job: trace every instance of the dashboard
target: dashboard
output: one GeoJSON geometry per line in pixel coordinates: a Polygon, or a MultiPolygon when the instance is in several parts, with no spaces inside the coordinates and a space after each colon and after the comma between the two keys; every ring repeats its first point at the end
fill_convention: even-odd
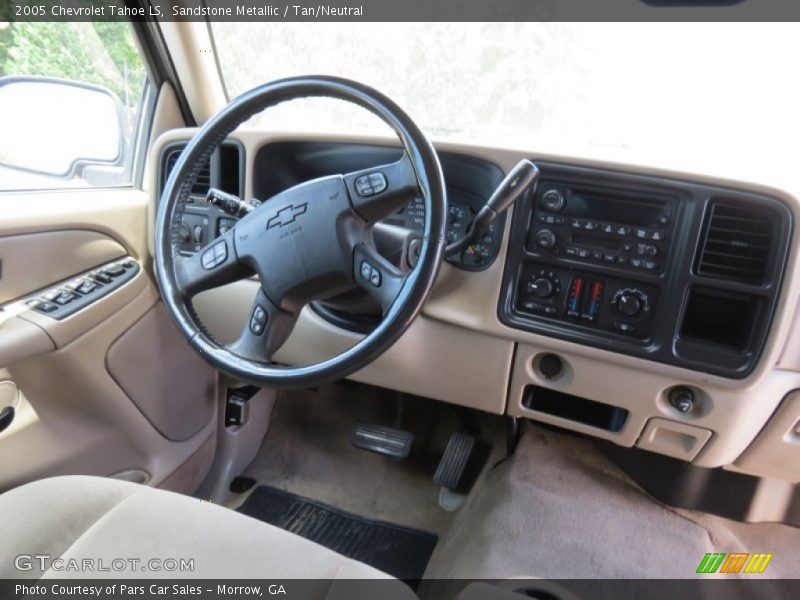
{"type": "MultiPolygon", "coordinates": [[[[767,196],[673,180],[539,161],[540,185],[516,206],[497,306],[498,320],[510,327],[730,378],[744,378],[753,370],[761,354],[781,286],[793,223],[791,212],[781,202],[767,196]]],[[[364,169],[400,159],[399,149],[377,145],[294,141],[262,145],[253,158],[252,181],[253,197],[262,200],[309,179],[364,169]]],[[[195,182],[179,233],[183,253],[193,253],[229,228],[236,219],[202,201],[210,186],[244,197],[245,161],[243,145],[229,139],[213,154],[195,182]]],[[[449,194],[448,243],[459,239],[502,179],[503,171],[491,162],[466,155],[442,152],[440,158],[449,194]]],[[[422,231],[425,211],[420,197],[381,222],[405,231],[393,248],[385,239],[381,248],[404,268],[414,266],[413,248],[422,231]]],[[[483,271],[497,261],[507,218],[502,214],[476,243],[446,261],[464,271],[483,271]]],[[[337,325],[362,333],[376,324],[365,320],[363,297],[355,292],[329,303],[314,303],[319,313],[337,325]],[[341,311],[342,305],[356,308],[349,317],[341,311]]],[[[164,183],[184,144],[172,143],[162,151],[160,182],[164,183]]]]}
{"type": "MultiPolygon", "coordinates": [[[[424,311],[397,344],[353,379],[490,412],[528,418],[712,467],[734,462],[763,430],[785,396],[800,385],[800,363],[782,354],[792,326],[798,284],[790,274],[798,270],[793,242],[796,207],[790,194],[764,187],[641,168],[448,143],[437,145],[446,181],[449,203],[448,237],[457,239],[509,169],[521,158],[530,158],[542,169],[538,187],[495,222],[495,229],[466,253],[448,259],[424,311]]],[[[180,234],[182,252],[194,252],[233,223],[229,216],[198,201],[211,185],[260,201],[313,177],[369,168],[396,160],[400,151],[389,143],[337,136],[280,135],[244,128],[225,141],[200,174],[180,234]]],[[[346,349],[375,325],[374,313],[356,296],[313,303],[276,359],[290,364],[311,364],[346,349]]],[[[251,305],[255,282],[245,281],[198,296],[194,308],[219,340],[236,334],[251,305]]],[[[407,261],[423,215],[416,200],[381,222],[380,252],[397,263],[407,261]]],[[[161,185],[193,130],[178,130],[167,133],[157,142],[154,180],[161,185]]],[[[770,456],[792,455],[785,431],[771,441],[770,456]]]]}

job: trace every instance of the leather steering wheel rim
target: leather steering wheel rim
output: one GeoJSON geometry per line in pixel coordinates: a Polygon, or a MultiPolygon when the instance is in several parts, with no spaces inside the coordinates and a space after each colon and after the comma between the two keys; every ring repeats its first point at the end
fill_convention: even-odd
{"type": "MultiPolygon", "coordinates": [[[[165,306],[179,329],[202,358],[218,369],[239,380],[256,385],[277,388],[311,387],[342,378],[368,365],[397,341],[420,312],[431,291],[444,256],[447,209],[445,182],[436,152],[425,136],[408,115],[386,96],[368,86],[346,79],[324,76],[308,76],[280,80],[262,85],[234,99],[203,126],[183,150],[166,183],[158,205],[155,235],[155,272],[165,306]],[[411,168],[409,172],[424,202],[425,216],[419,259],[414,269],[405,275],[393,301],[385,307],[383,319],[374,331],[340,354],[318,363],[304,366],[279,366],[240,355],[216,341],[200,322],[181,281],[185,259],[178,251],[177,231],[193,184],[202,165],[225,138],[242,123],[263,110],[287,101],[309,97],[327,97],[351,102],[375,114],[394,130],[406,152],[403,158],[411,168]]],[[[351,207],[358,216],[367,214],[369,208],[354,190],[357,173],[329,183],[347,191],[351,207]]],[[[225,262],[244,259],[239,246],[247,235],[227,235],[227,254],[225,262]]],[[[273,306],[264,295],[270,293],[262,278],[259,296],[263,305],[270,305],[267,319],[294,311],[296,307],[273,306]]],[[[258,235],[264,235],[262,229],[253,230],[257,215],[268,216],[271,199],[242,220],[258,235]]],[[[359,282],[358,264],[364,265],[362,243],[352,262],[354,281],[359,282]]],[[[235,264],[224,277],[236,277],[230,281],[246,277],[235,264]]],[[[195,255],[201,256],[217,242],[218,238],[195,255]]],[[[394,164],[387,168],[391,190],[394,164]]],[[[387,266],[383,280],[394,282],[387,266]]],[[[283,208],[266,223],[267,231],[283,208]]],[[[316,204],[300,205],[310,213],[316,204]]],[[[370,259],[382,269],[380,258],[370,259]]],[[[262,272],[256,265],[256,272],[261,276],[262,272]]]]}

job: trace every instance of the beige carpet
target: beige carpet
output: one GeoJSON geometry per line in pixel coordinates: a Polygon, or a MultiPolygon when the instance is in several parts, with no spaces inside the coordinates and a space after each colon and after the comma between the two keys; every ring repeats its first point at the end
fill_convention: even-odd
{"type": "MultiPolygon", "coordinates": [[[[646,495],[588,439],[550,431],[528,422],[516,456],[486,471],[464,506],[456,513],[443,512],[437,504],[438,490],[431,479],[448,438],[458,423],[454,408],[428,400],[411,398],[406,402],[405,426],[416,431],[415,453],[409,460],[398,463],[350,446],[350,430],[355,419],[391,424],[394,408],[394,393],[361,385],[341,384],[316,391],[281,393],[268,434],[259,453],[244,474],[264,483],[370,518],[380,519],[437,533],[441,537],[425,576],[432,578],[508,578],[530,576],[542,578],[692,578],[705,552],[771,552],[775,555],[764,576],[794,578],[800,574],[800,529],[775,524],[743,524],[704,514],[667,508],[646,495]]],[[[495,442],[493,464],[504,451],[503,420],[495,415],[478,416],[485,437],[495,442]]],[[[235,506],[247,495],[230,499],[235,506]]]]}
{"type": "Polygon", "coordinates": [[[588,440],[551,431],[529,424],[514,457],[495,468],[461,511],[457,521],[437,547],[425,576],[436,578],[508,578],[526,576],[545,578],[692,578],[705,552],[772,552],[775,556],[764,575],[795,579],[800,573],[800,529],[774,524],[744,524],[705,514],[667,508],[645,494],[588,440]]]}

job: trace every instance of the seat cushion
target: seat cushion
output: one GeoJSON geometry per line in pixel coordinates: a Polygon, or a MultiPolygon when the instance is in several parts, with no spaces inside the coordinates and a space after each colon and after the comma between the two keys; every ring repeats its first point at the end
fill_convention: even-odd
{"type": "Polygon", "coordinates": [[[137,577],[192,578],[320,579],[318,593],[310,597],[339,597],[330,580],[363,579],[384,579],[395,584],[386,586],[390,598],[416,598],[405,585],[374,569],[293,534],[209,502],[128,482],[87,476],[68,476],[42,480],[16,488],[0,496],[0,514],[4,515],[3,542],[0,546],[0,578],[86,577],[133,578],[137,577]],[[42,569],[35,559],[28,570],[19,571],[15,567],[15,556],[49,554],[52,558],[71,559],[101,561],[108,568],[114,559],[122,559],[109,571],[70,572],[61,567],[42,569]],[[193,560],[193,571],[142,571],[142,563],[153,559],[193,560]],[[141,560],[135,569],[127,559],[141,560]]]}

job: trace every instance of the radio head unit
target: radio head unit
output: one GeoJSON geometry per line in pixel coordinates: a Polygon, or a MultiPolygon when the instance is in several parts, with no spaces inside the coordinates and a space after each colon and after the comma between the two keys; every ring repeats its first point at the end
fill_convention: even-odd
{"type": "Polygon", "coordinates": [[[601,263],[635,271],[663,272],[674,215],[674,203],[671,198],[590,189],[552,181],[543,181],[538,188],[533,205],[526,243],[526,250],[588,263],[601,263]]]}

